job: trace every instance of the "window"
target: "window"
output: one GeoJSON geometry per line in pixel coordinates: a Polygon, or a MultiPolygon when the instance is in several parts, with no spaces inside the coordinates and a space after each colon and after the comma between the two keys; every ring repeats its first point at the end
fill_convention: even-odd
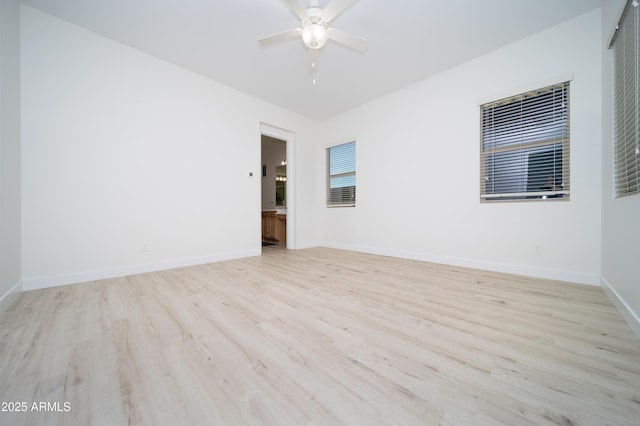
{"type": "Polygon", "coordinates": [[[640,34],[639,11],[638,2],[628,2],[612,42],[614,57],[614,161],[615,191],[616,197],[631,195],[640,193],[640,146],[639,139],[640,135],[639,120],[639,73],[640,47],[639,40],[640,34]]]}
{"type": "Polygon", "coordinates": [[[355,206],[356,196],[355,141],[328,148],[327,151],[327,206],[355,206]]]}
{"type": "Polygon", "coordinates": [[[569,82],[565,82],[501,100],[481,105],[481,201],[498,201],[560,199],[568,200],[569,196],[569,82]]]}

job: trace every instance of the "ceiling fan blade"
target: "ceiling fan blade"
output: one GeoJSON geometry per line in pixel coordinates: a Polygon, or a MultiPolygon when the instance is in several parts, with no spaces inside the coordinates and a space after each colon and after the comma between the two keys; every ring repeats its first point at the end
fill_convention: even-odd
{"type": "Polygon", "coordinates": [[[307,15],[307,12],[305,8],[300,4],[298,0],[282,0],[282,1],[289,10],[296,16],[301,20],[305,19],[307,15]]]}
{"type": "Polygon", "coordinates": [[[312,76],[316,74],[318,69],[319,49],[308,49],[309,53],[309,72],[312,76]]]}
{"type": "Polygon", "coordinates": [[[286,41],[301,37],[302,32],[302,28],[296,28],[287,31],[269,36],[258,40],[258,41],[262,46],[266,46],[286,41]]]}
{"type": "Polygon", "coordinates": [[[368,48],[368,44],[367,40],[349,33],[333,28],[327,28],[327,35],[328,39],[332,40],[349,48],[355,51],[362,53],[366,52],[368,48]]]}
{"type": "Polygon", "coordinates": [[[323,11],[325,16],[326,22],[329,22],[338,16],[358,2],[358,0],[332,0],[323,11]]]}

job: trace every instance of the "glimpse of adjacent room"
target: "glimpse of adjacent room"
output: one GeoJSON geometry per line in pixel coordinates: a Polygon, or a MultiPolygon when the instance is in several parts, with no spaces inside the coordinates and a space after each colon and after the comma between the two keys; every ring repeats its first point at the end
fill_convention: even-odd
{"type": "Polygon", "coordinates": [[[287,175],[286,142],[263,134],[261,140],[261,195],[262,247],[269,247],[277,246],[282,248],[286,248],[286,230],[287,208],[286,199],[287,175]]]}

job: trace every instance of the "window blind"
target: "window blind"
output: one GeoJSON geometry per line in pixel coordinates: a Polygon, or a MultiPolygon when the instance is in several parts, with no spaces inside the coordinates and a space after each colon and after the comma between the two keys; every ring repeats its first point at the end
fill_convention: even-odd
{"type": "Polygon", "coordinates": [[[568,199],[570,186],[569,160],[570,155],[569,106],[569,82],[565,82],[481,105],[481,174],[480,189],[481,201],[495,201],[545,199],[568,199]]]}
{"type": "Polygon", "coordinates": [[[640,193],[640,147],[639,138],[640,134],[639,83],[640,38],[639,29],[639,20],[640,8],[637,1],[627,3],[622,19],[617,28],[612,45],[614,53],[614,179],[616,197],[625,196],[640,193]]]}
{"type": "Polygon", "coordinates": [[[355,160],[356,148],[355,140],[347,143],[328,148],[327,153],[327,206],[354,206],[356,198],[356,164],[355,160]]]}

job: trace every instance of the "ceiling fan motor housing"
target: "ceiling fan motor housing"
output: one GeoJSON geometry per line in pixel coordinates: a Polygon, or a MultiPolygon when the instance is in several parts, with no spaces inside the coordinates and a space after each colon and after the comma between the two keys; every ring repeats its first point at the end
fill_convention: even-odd
{"type": "Polygon", "coordinates": [[[307,16],[305,20],[303,20],[302,24],[304,27],[305,23],[312,24],[323,24],[326,28],[326,19],[323,10],[318,8],[308,8],[307,11],[307,16]]]}

